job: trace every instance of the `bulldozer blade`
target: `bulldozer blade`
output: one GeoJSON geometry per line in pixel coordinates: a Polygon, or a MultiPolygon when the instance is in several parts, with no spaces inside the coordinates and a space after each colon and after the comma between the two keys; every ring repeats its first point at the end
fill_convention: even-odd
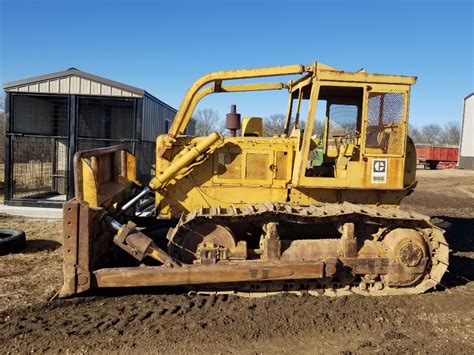
{"type": "Polygon", "coordinates": [[[99,219],[103,209],[92,208],[86,203],[76,199],[72,199],[64,204],[63,211],[63,276],[64,282],[58,297],[65,297],[86,291],[92,287],[91,280],[91,271],[104,267],[110,263],[114,235],[113,231],[106,227],[99,219]]]}

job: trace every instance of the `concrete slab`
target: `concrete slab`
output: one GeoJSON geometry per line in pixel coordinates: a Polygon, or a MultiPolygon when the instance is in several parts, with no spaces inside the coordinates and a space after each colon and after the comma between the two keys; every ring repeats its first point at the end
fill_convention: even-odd
{"type": "Polygon", "coordinates": [[[0,203],[0,214],[4,214],[16,216],[20,216],[34,218],[45,218],[62,219],[62,209],[58,208],[45,208],[35,207],[13,206],[8,206],[0,203]]]}

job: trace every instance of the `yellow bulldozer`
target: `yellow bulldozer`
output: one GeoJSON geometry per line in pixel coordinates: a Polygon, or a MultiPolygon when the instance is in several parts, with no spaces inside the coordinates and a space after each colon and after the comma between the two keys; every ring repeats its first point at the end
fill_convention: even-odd
{"type": "Polygon", "coordinates": [[[423,293],[439,283],[448,266],[449,249],[442,230],[434,225],[427,216],[399,209],[400,201],[416,187],[416,156],[414,144],[407,134],[410,89],[417,79],[409,76],[371,74],[363,70],[347,72],[316,62],[310,65],[295,65],[215,72],[201,77],[188,90],[168,132],[156,138],[156,173],[147,186],[142,186],[135,177],[135,158],[123,145],[79,152],[75,156],[75,198],[64,204],[64,283],[59,295],[64,297],[95,288],[158,286],[182,286],[197,292],[220,292],[250,295],[264,295],[275,292],[303,292],[313,294],[342,295],[347,294],[382,295],[423,293]],[[208,94],[258,91],[263,90],[287,90],[289,94],[286,120],[281,132],[265,137],[265,123],[259,116],[241,117],[234,104],[226,118],[228,134],[214,132],[202,138],[184,134],[197,104],[208,94]],[[258,82],[256,78],[288,76],[296,77],[288,82],[258,82]],[[147,197],[153,202],[146,215],[139,209],[147,197]]]}

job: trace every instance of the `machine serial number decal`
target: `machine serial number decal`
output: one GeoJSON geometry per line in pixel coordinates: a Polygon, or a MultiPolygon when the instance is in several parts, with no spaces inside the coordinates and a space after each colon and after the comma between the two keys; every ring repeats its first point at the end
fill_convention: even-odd
{"type": "Polygon", "coordinates": [[[387,159],[373,159],[372,162],[372,175],[371,182],[374,183],[386,183],[387,171],[387,159]]]}

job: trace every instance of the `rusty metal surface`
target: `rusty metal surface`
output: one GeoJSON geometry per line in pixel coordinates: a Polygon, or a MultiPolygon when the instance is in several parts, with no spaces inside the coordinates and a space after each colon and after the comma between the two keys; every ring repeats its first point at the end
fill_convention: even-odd
{"type": "MultiPolygon", "coordinates": [[[[264,232],[266,232],[262,236],[260,240],[261,258],[264,260],[279,260],[281,257],[281,243],[277,228],[277,222],[267,222],[263,227],[264,232]]],[[[296,259],[300,261],[305,259],[296,259]]]]}
{"type": "Polygon", "coordinates": [[[178,266],[178,263],[154,243],[152,239],[138,230],[136,224],[129,222],[127,224],[122,226],[114,237],[113,242],[122,249],[139,261],[142,261],[147,255],[168,267],[174,267],[178,266]]]}
{"type": "Polygon", "coordinates": [[[78,241],[79,203],[75,201],[67,201],[63,207],[63,282],[63,286],[61,290],[61,296],[67,296],[76,293],[77,277],[77,273],[76,268],[78,256],[77,250],[78,246],[78,241]]]}
{"type": "Polygon", "coordinates": [[[236,105],[231,105],[231,112],[226,115],[226,128],[231,131],[231,136],[234,137],[236,136],[236,132],[241,128],[241,116],[236,110],[236,105]]]}
{"type": "MultiPolygon", "coordinates": [[[[264,245],[266,240],[281,241],[281,252],[282,262],[289,263],[305,260],[324,262],[327,269],[350,288],[355,287],[365,292],[371,292],[375,294],[402,294],[421,293],[435,286],[440,280],[448,265],[448,248],[443,236],[443,231],[432,224],[427,216],[404,211],[394,208],[377,208],[346,203],[340,204],[324,204],[320,206],[298,206],[268,202],[263,204],[240,207],[232,206],[228,207],[202,208],[183,217],[175,228],[167,235],[173,245],[183,243],[183,232],[196,227],[201,223],[214,223],[232,226],[232,223],[261,224],[266,232],[262,237],[260,250],[261,262],[270,257],[267,253],[276,251],[275,246],[264,245]],[[340,228],[341,234],[340,238],[323,239],[299,239],[296,226],[303,224],[312,225],[316,228],[323,223],[332,223],[340,228]],[[294,223],[295,229],[291,236],[296,240],[284,240],[286,236],[278,235],[275,226],[277,222],[294,223]],[[356,274],[363,278],[359,285],[352,283],[356,274]],[[357,240],[358,235],[366,235],[365,243],[359,244],[357,240]],[[376,230],[371,230],[370,226],[377,226],[376,230]]],[[[202,283],[214,283],[211,278],[202,283]]]]}
{"type": "Polygon", "coordinates": [[[211,243],[221,247],[230,249],[235,248],[236,244],[234,237],[229,229],[224,226],[210,223],[206,224],[202,224],[190,230],[186,233],[186,237],[181,250],[181,260],[186,263],[192,263],[196,258],[196,253],[198,250],[198,245],[202,243],[211,243]]]}
{"type": "Polygon", "coordinates": [[[337,256],[340,250],[340,239],[319,239],[317,240],[281,240],[281,251],[282,249],[281,258],[283,260],[289,260],[293,261],[298,260],[312,260],[316,257],[332,257],[337,256]]]}
{"type": "Polygon", "coordinates": [[[99,287],[129,287],[144,286],[187,285],[213,283],[221,283],[255,281],[281,280],[292,279],[311,279],[324,277],[324,263],[320,262],[295,263],[281,262],[248,262],[244,263],[231,263],[211,266],[203,265],[184,266],[179,268],[153,267],[117,268],[102,269],[94,272],[95,281],[99,287]]]}
{"type": "Polygon", "coordinates": [[[63,250],[64,258],[63,265],[64,283],[60,295],[62,297],[88,290],[91,286],[90,279],[90,260],[92,256],[90,253],[90,245],[91,241],[89,228],[93,225],[91,216],[91,212],[86,203],[75,200],[70,200],[63,206],[63,250]]]}
{"type": "Polygon", "coordinates": [[[63,274],[64,282],[60,293],[60,297],[64,297],[86,291],[92,287],[91,278],[91,272],[111,263],[113,232],[109,230],[99,221],[98,216],[103,210],[90,208],[87,203],[76,199],[72,199],[64,204],[63,209],[63,274]]]}
{"type": "MultiPolygon", "coordinates": [[[[344,238],[335,239],[282,241],[281,248],[282,260],[255,260],[223,261],[210,265],[177,265],[170,267],[104,268],[107,264],[103,256],[110,250],[114,234],[93,222],[99,211],[88,208],[86,203],[71,200],[64,207],[64,284],[61,293],[62,297],[85,291],[92,286],[98,287],[180,285],[202,285],[249,282],[281,281],[283,285],[291,285],[297,280],[302,280],[302,288],[317,282],[325,288],[339,289],[337,285],[344,282],[352,293],[384,295],[421,293],[435,286],[440,280],[447,268],[449,251],[441,230],[433,226],[426,216],[393,209],[368,208],[350,204],[301,207],[277,204],[250,205],[243,209],[234,208],[230,209],[220,208],[197,211],[184,218],[170,234],[171,239],[180,234],[184,224],[201,220],[221,222],[231,219],[242,220],[246,223],[253,221],[289,219],[300,223],[304,222],[316,225],[326,219],[336,223],[353,218],[363,223],[381,223],[387,225],[398,224],[406,229],[389,229],[385,234],[385,246],[390,252],[384,256],[377,254],[377,248],[369,245],[358,250],[364,254],[353,257],[343,256],[344,238]],[[284,253],[294,243],[301,245],[293,258],[284,253]],[[308,250],[313,260],[303,262],[299,259],[303,250],[308,250]],[[352,275],[362,275],[362,282],[354,285],[352,275]],[[407,228],[410,224],[419,227],[419,232],[407,228]],[[331,279],[335,277],[339,280],[334,285],[331,279]],[[380,275],[380,281],[370,275],[380,275]]],[[[278,240],[274,223],[266,227],[268,240],[278,240]]],[[[353,232],[351,226],[342,229],[347,238],[357,237],[357,228],[353,232]]]]}

